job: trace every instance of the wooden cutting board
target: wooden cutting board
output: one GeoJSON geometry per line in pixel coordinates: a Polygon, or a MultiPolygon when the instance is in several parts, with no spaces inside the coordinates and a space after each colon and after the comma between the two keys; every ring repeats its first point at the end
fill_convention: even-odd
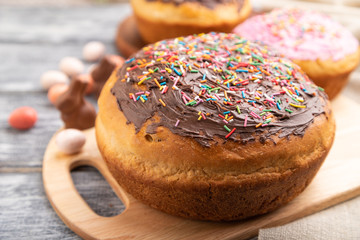
{"type": "Polygon", "coordinates": [[[358,153],[360,146],[359,138],[360,134],[360,105],[345,97],[341,96],[332,103],[337,122],[337,130],[334,144],[324,164],[313,181],[304,192],[287,205],[274,212],[245,221],[226,223],[221,223],[201,221],[194,221],[168,215],[144,205],[125,192],[116,182],[108,170],[97,148],[94,129],[84,131],[87,137],[87,141],[82,151],[78,154],[69,156],[59,152],[55,143],[55,137],[52,138],[45,153],[43,164],[43,182],[48,199],[59,216],[69,228],[85,239],[245,239],[257,235],[259,229],[285,224],[354,197],[360,194],[360,157],[358,153]],[[127,208],[120,215],[113,217],[101,217],[94,213],[76,190],[72,181],[70,170],[81,165],[89,165],[98,169],[108,182],[127,208]]]}

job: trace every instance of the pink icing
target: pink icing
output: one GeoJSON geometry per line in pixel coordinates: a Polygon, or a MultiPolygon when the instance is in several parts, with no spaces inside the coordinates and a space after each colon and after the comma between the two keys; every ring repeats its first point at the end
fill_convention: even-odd
{"type": "Polygon", "coordinates": [[[271,13],[255,16],[249,19],[235,28],[234,32],[250,40],[259,40],[270,46],[274,47],[284,55],[292,59],[306,60],[327,59],[339,60],[348,55],[355,52],[358,48],[359,44],[357,40],[350,31],[345,28],[340,24],[325,15],[311,11],[306,11],[298,9],[275,9],[271,13]]]}

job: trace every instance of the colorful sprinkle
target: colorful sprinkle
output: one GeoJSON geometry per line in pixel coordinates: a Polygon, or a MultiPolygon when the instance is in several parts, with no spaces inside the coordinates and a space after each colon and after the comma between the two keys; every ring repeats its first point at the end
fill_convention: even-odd
{"type": "Polygon", "coordinates": [[[297,108],[306,108],[306,106],[302,105],[298,105],[291,103],[288,104],[290,105],[297,108]]]}
{"type": "Polygon", "coordinates": [[[224,127],[228,132],[232,132],[231,131],[225,124],[224,127]]]}
{"type": "Polygon", "coordinates": [[[164,107],[166,107],[166,105],[162,99],[159,99],[159,100],[164,107]]]}
{"type": "Polygon", "coordinates": [[[226,140],[228,138],[235,132],[236,128],[234,128],[225,136],[226,140]]]}
{"type": "Polygon", "coordinates": [[[175,124],[175,126],[176,128],[179,124],[180,120],[177,120],[175,124]]]}

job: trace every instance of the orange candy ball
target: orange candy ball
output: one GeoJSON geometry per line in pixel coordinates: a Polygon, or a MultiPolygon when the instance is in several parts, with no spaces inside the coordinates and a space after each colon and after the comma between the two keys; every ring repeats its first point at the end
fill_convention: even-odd
{"type": "Polygon", "coordinates": [[[64,84],[57,84],[49,88],[48,95],[47,95],[49,100],[52,104],[56,104],[55,103],[58,97],[68,90],[68,85],[64,84]]]}
{"type": "Polygon", "coordinates": [[[24,130],[32,128],[35,124],[37,120],[37,114],[36,110],[30,107],[24,106],[26,107],[21,107],[14,110],[10,115],[8,121],[11,127],[16,128],[14,129],[24,130]]]}

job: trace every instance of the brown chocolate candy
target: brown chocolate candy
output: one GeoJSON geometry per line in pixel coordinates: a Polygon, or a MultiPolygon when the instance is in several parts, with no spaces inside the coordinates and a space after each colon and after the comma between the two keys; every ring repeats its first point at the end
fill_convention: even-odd
{"type": "Polygon", "coordinates": [[[96,98],[98,98],[103,87],[105,83],[115,69],[116,67],[120,66],[124,63],[124,59],[122,57],[115,55],[106,55],[94,69],[91,73],[92,79],[93,77],[94,83],[93,88],[96,98]]]}
{"type": "Polygon", "coordinates": [[[55,103],[56,108],[60,110],[61,114],[61,117],[65,124],[65,128],[73,128],[77,129],[82,130],[94,127],[95,123],[96,115],[96,111],[93,105],[84,99],[86,89],[88,83],[84,81],[79,77],[75,76],[72,80],[68,90],[63,94],[59,96],[55,103]]]}

